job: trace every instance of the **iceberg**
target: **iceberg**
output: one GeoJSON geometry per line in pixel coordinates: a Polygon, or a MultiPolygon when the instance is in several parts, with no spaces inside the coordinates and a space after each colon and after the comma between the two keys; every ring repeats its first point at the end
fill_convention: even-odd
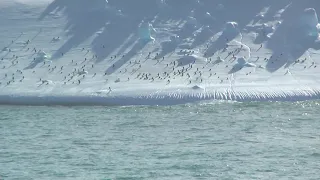
{"type": "Polygon", "coordinates": [[[154,39],[151,35],[152,30],[154,33],[155,31],[155,30],[152,25],[152,24],[146,21],[142,21],[139,27],[139,36],[141,40],[150,41],[150,40],[154,40],[154,39]]]}
{"type": "Polygon", "coordinates": [[[297,24],[300,29],[304,32],[304,35],[311,37],[318,38],[319,34],[319,26],[317,14],[314,8],[308,8],[304,10],[297,24]]]}

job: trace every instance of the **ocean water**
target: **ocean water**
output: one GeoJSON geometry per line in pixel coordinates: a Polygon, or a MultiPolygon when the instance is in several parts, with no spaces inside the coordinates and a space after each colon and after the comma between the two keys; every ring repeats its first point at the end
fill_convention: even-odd
{"type": "Polygon", "coordinates": [[[52,107],[0,106],[0,179],[10,180],[15,179],[27,180],[32,179],[58,179],[82,179],[86,180],[119,179],[226,179],[287,179],[318,180],[320,176],[320,101],[307,101],[305,102],[270,102],[258,103],[216,102],[169,106],[87,107],[52,107]]]}

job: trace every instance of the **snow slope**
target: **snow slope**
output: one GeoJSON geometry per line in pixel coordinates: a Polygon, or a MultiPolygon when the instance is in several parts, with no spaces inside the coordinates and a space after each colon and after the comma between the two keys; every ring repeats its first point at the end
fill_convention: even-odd
{"type": "Polygon", "coordinates": [[[317,13],[320,2],[316,1],[284,0],[255,1],[246,0],[241,3],[229,0],[112,0],[0,0],[0,104],[17,104],[40,105],[58,104],[63,105],[92,105],[177,104],[205,100],[234,100],[238,101],[301,100],[316,99],[320,98],[319,71],[319,29],[317,13]]]}

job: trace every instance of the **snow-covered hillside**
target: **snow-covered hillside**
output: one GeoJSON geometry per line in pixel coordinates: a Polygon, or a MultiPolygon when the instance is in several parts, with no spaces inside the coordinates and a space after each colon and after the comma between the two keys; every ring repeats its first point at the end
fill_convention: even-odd
{"type": "Polygon", "coordinates": [[[249,0],[238,2],[230,0],[77,0],[0,0],[0,104],[42,104],[120,105],[143,104],[175,104],[205,100],[234,100],[238,101],[295,100],[317,99],[320,97],[319,72],[320,51],[319,28],[317,13],[320,1],[281,0],[257,1],[249,0]]]}

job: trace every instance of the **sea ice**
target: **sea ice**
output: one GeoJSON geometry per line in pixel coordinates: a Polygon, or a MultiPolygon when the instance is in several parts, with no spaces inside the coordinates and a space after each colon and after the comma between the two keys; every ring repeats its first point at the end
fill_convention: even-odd
{"type": "MultiPolygon", "coordinates": [[[[318,19],[315,9],[309,8],[300,13],[292,10],[298,1],[294,1],[284,9],[278,1],[254,1],[249,5],[220,0],[220,4],[213,1],[189,0],[182,4],[185,0],[152,0],[138,1],[131,4],[120,0],[99,0],[89,3],[85,0],[45,0],[49,5],[22,6],[18,3],[12,3],[12,8],[0,7],[0,32],[3,36],[0,43],[1,66],[0,77],[0,103],[51,104],[98,104],[105,105],[116,104],[120,105],[147,104],[153,105],[166,104],[177,104],[202,100],[238,100],[242,101],[261,100],[297,100],[315,99],[320,97],[320,87],[317,81],[319,74],[318,64],[319,54],[315,47],[320,41],[313,41],[318,37],[319,29],[318,19]],[[291,61],[296,61],[300,58],[300,62],[289,67],[291,61]],[[272,38],[254,36],[262,33],[272,38]],[[51,60],[51,52],[58,56],[51,60]],[[60,18],[53,18],[58,13],[60,18]],[[153,39],[154,43],[146,43],[153,39]],[[245,12],[239,13],[239,8],[245,12]]],[[[7,2],[26,1],[24,0],[0,0],[0,4],[7,2]]],[[[299,1],[304,8],[310,5],[307,1],[299,1]]],[[[36,3],[40,1],[27,0],[36,3]]]]}

